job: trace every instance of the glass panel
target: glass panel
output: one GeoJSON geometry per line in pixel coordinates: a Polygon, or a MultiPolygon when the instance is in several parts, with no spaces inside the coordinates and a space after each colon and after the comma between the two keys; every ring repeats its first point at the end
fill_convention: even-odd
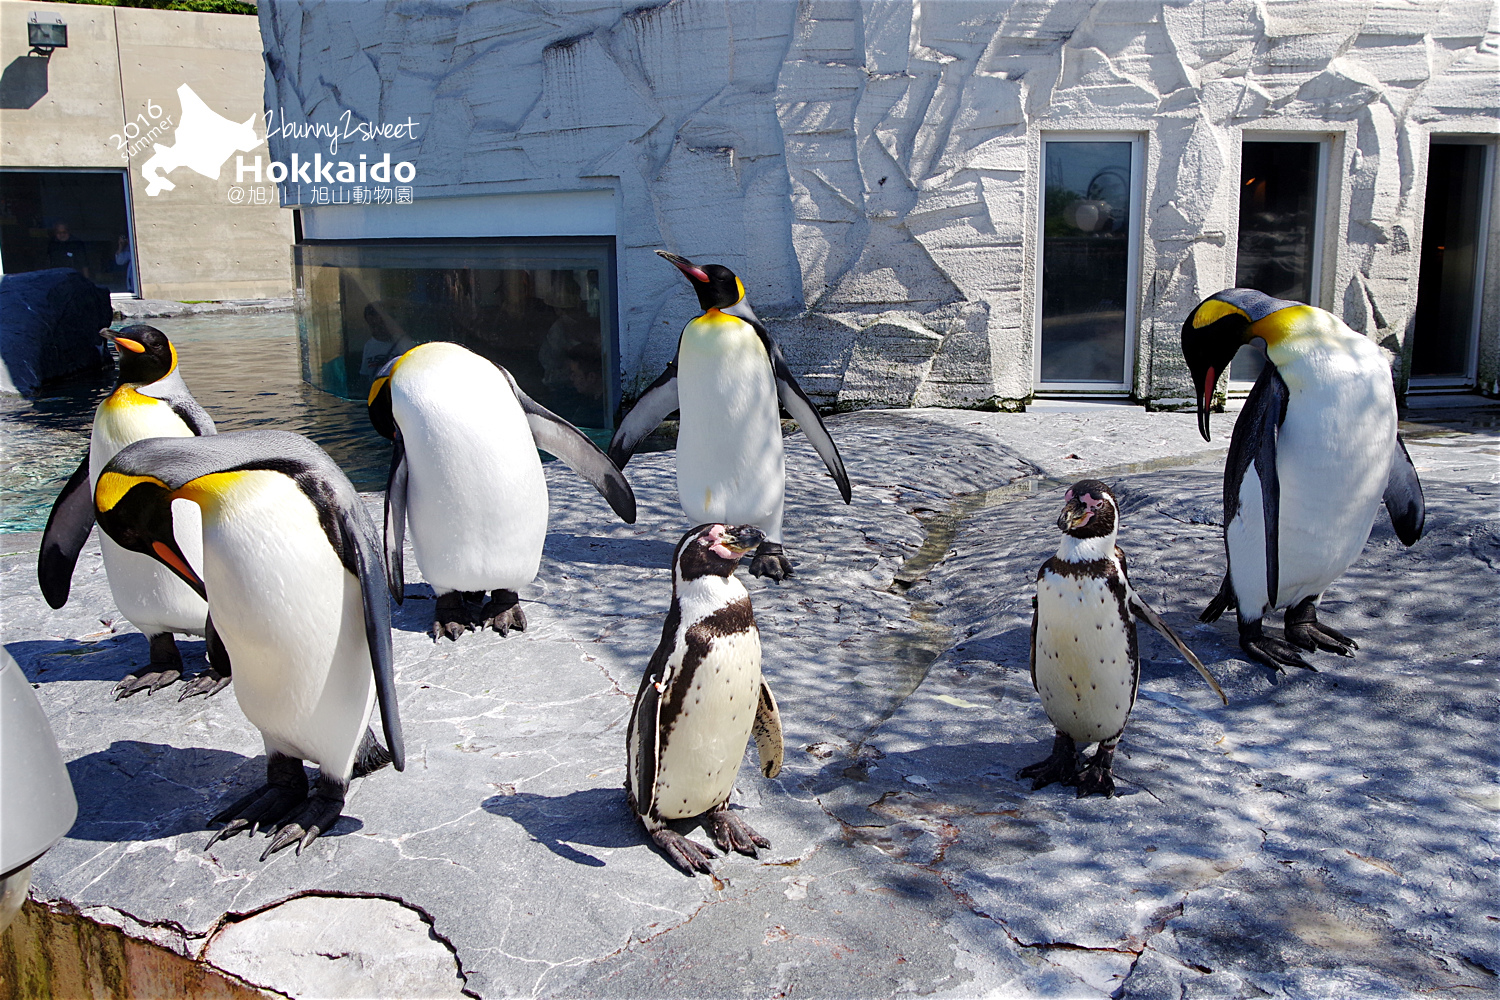
{"type": "Polygon", "coordinates": [[[294,247],[303,378],[322,389],[347,398],[364,399],[374,375],[387,360],[420,343],[439,340],[459,343],[508,369],[527,394],[580,427],[610,429],[618,395],[611,238],[556,241],[461,243],[306,244],[294,247]]]}
{"type": "MultiPolygon", "coordinates": [[[[1278,298],[1312,304],[1319,143],[1302,141],[1280,142],[1250,142],[1243,143],[1236,286],[1256,289],[1278,298]]],[[[1231,365],[1230,378],[1239,382],[1256,380],[1264,363],[1263,349],[1242,348],[1231,365]]]]}
{"type": "Polygon", "coordinates": [[[71,267],[112,292],[135,292],[135,282],[123,172],[53,172],[0,170],[0,255],[5,273],[19,273],[57,267],[71,267]]]}
{"type": "Polygon", "coordinates": [[[1430,148],[1411,374],[1412,378],[1445,378],[1464,382],[1472,377],[1472,349],[1485,146],[1435,143],[1430,148]]]}
{"type": "Polygon", "coordinates": [[[1096,382],[1118,384],[1125,382],[1126,306],[1129,293],[1128,267],[1131,197],[1131,142],[1049,141],[1045,143],[1043,262],[1040,345],[1040,377],[1042,382],[1096,382]]]}

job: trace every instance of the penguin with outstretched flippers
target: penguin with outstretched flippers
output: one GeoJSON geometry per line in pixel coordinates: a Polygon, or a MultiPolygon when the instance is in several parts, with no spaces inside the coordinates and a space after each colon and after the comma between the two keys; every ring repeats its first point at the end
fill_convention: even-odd
{"type": "Polygon", "coordinates": [[[715,263],[701,267],[676,255],[657,250],[691,281],[703,313],[684,326],[673,362],[625,417],[610,444],[609,455],[622,469],[640,441],[675,410],[681,412],[675,459],[681,507],[692,522],[752,523],[763,529],[767,537],[751,560],[750,573],[780,581],[794,572],[781,544],[786,471],[779,413],[782,408],[797,422],[831,473],[846,504],[851,501],[851,488],[839,452],[817,412],[791,372],[781,352],[747,302],[742,281],[729,269],[715,263]]]}
{"type": "Polygon", "coordinates": [[[350,779],[393,761],[397,770],[404,769],[404,750],[395,692],[389,605],[378,533],[349,480],[321,449],[303,436],[284,431],[250,431],[199,438],[143,440],[122,450],[102,470],[93,500],[99,525],[120,547],[157,559],[206,599],[213,610],[215,630],[235,663],[235,696],[246,718],[261,731],[267,754],[267,784],[225,808],[209,822],[226,824],[207,844],[249,828],[265,828],[273,838],[261,858],[296,842],[298,853],[338,820],[350,779]],[[189,564],[172,531],[172,504],[189,500],[202,510],[202,574],[189,564]],[[386,742],[382,748],[367,726],[378,700],[386,742]],[[317,763],[320,774],[310,796],[303,761],[317,763]]]}
{"type": "Polygon", "coordinates": [[[489,627],[503,635],[527,628],[517,591],[537,576],[548,522],[548,491],[537,448],[545,449],[594,486],[623,521],[634,524],[636,513],[634,491],[614,463],[574,425],[532,400],[505,369],[455,343],[435,342],[417,346],[388,363],[373,382],[367,403],[371,423],[394,443],[386,496],[384,536],[389,590],[399,604],[404,600],[404,531],[409,524],[418,567],[439,598],[430,635],[454,640],[466,630],[489,627]],[[492,598],[475,615],[467,605],[489,590],[492,598]]]}
{"type": "Polygon", "coordinates": [[[1111,490],[1098,480],[1081,480],[1068,490],[1057,524],[1064,534],[1056,554],[1039,568],[1031,640],[1031,680],[1056,731],[1051,756],[1022,769],[1017,777],[1033,779],[1033,790],[1055,782],[1076,787],[1079,798],[1092,793],[1113,796],[1112,758],[1136,698],[1140,670],[1135,618],[1142,618],[1167,638],[1227,704],[1217,681],[1197,657],[1130,585],[1123,551],[1117,544],[1118,506],[1111,490]],[[1098,742],[1098,750],[1080,772],[1077,760],[1077,745],[1098,742]]]}
{"type": "Polygon", "coordinates": [[[761,647],[749,595],[733,573],[741,557],[764,542],[764,533],[754,525],[709,524],[692,529],[679,541],[673,556],[673,596],[658,646],[642,678],[627,731],[627,789],[630,805],[659,847],[686,873],[709,872],[713,851],[673,831],[666,822],[708,814],[713,838],[721,851],[734,850],[753,857],[770,843],[727,807],[750,735],[755,736],[762,774],[775,778],[783,758],[782,730],[777,705],[761,673],[761,647]]]}
{"type": "Polygon", "coordinates": [[[1298,651],[1325,650],[1352,657],[1357,642],[1317,620],[1316,608],[1325,590],[1346,571],[1363,549],[1382,499],[1400,540],[1409,547],[1422,536],[1426,512],[1420,482],[1397,429],[1397,407],[1390,369],[1379,348],[1326,311],[1239,287],[1220,292],[1202,301],[1183,323],[1182,349],[1196,385],[1200,433],[1209,441],[1209,410],[1217,380],[1241,345],[1263,339],[1268,361],[1236,421],[1225,468],[1223,496],[1227,572],[1219,591],[1200,619],[1214,621],[1230,606],[1237,607],[1240,645],[1251,658],[1277,671],[1292,666],[1313,669],[1298,651]],[[1284,639],[1264,633],[1264,616],[1284,607],[1284,639]]]}
{"type": "MultiPolygon", "coordinates": [[[[106,328],[99,333],[119,350],[117,385],[95,411],[89,449],[55,501],[44,532],[38,559],[38,582],[50,607],[62,608],[68,600],[75,565],[94,523],[93,491],[100,471],[115,454],[128,445],[147,438],[215,435],[214,422],[190,394],[179,371],[176,349],[162,332],[143,323],[116,330],[106,328]]],[[[106,536],[100,540],[105,569],[117,610],[149,639],[150,657],[148,670],[124,677],[113,690],[117,700],[143,690],[153,693],[181,677],[182,658],[172,633],[177,632],[208,637],[209,668],[187,684],[178,701],[197,694],[212,695],[229,683],[230,665],[207,620],[207,604],[191,588],[153,560],[121,548],[106,536]]],[[[174,512],[176,534],[191,565],[199,565],[201,549],[199,515],[195,506],[183,503],[174,512]]]]}

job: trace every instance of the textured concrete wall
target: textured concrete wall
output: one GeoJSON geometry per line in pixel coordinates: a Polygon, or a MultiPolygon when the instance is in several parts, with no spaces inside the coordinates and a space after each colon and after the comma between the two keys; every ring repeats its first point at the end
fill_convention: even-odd
{"type": "MultiPolygon", "coordinates": [[[[9,75],[27,56],[25,23],[34,11],[45,20],[57,14],[69,27],[69,47],[54,52],[46,69],[45,92],[28,107],[0,107],[0,165],[11,169],[98,168],[129,169],[135,245],[142,294],[149,298],[199,300],[289,295],[291,218],[268,197],[266,204],[230,204],[227,194],[234,183],[233,160],[216,181],[180,166],[168,175],[177,188],[149,197],[140,167],[153,156],[153,143],[145,143],[128,158],[119,147],[125,124],[148,110],[148,101],[180,125],[177,88],[186,82],[213,112],[240,123],[254,115],[259,134],[264,67],[256,18],[234,15],[0,0],[0,61],[9,75]]],[[[176,129],[166,131],[156,142],[172,147],[176,129]]]]}
{"type": "MultiPolygon", "coordinates": [[[[661,371],[695,302],[681,278],[649,253],[659,247],[733,267],[817,401],[840,405],[1005,405],[1032,393],[1040,137],[1052,130],[1127,131],[1145,137],[1134,395],[1164,402],[1191,394],[1176,343],[1183,315],[1202,297],[1233,282],[1241,132],[1301,132],[1331,141],[1321,303],[1399,354],[1408,344],[1416,281],[1429,133],[1494,133],[1500,108],[1500,15],[1490,0],[1107,0],[984,2],[889,0],[476,3],[462,6],[279,0],[260,6],[268,63],[267,104],[308,120],[419,120],[425,125],[401,155],[417,164],[416,196],[602,188],[617,192],[624,390],[631,396],[661,371]]],[[[1496,295],[1488,295],[1482,379],[1496,379],[1496,295]]],[[[273,139],[273,154],[312,156],[317,143],[273,139]]]]}

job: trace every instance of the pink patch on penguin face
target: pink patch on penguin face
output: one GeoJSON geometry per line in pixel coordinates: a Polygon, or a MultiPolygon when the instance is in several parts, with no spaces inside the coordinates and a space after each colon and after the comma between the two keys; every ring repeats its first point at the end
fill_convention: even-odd
{"type": "Polygon", "coordinates": [[[731,560],[737,560],[738,556],[727,548],[722,541],[728,529],[723,525],[714,525],[707,531],[707,536],[710,541],[710,551],[722,559],[731,560]]]}

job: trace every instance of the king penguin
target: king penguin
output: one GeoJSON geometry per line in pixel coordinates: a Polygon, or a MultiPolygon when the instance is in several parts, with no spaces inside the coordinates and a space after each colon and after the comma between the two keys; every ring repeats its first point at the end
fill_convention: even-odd
{"type": "Polygon", "coordinates": [[[675,461],[681,506],[691,522],[749,522],[762,528],[767,536],[751,560],[750,573],[780,581],[794,572],[781,544],[786,469],[779,416],[783,407],[797,422],[833,476],[845,503],[851,502],[851,488],[839,452],[815,408],[793,376],[781,352],[748,303],[742,281],[726,267],[714,263],[701,267],[682,257],[657,250],[690,280],[703,312],[683,328],[674,360],[624,419],[610,444],[609,455],[622,469],[640,441],[674,411],[681,411],[675,461]]]}
{"type": "Polygon", "coordinates": [[[642,678],[627,731],[627,789],[629,804],[659,847],[686,873],[709,872],[713,851],[669,829],[666,822],[709,814],[713,839],[722,851],[734,850],[753,857],[770,843],[727,808],[750,735],[754,732],[762,774],[771,779],[779,773],[783,756],[782,730],[776,702],[761,673],[761,646],[749,595],[733,574],[741,556],[764,542],[764,533],[754,525],[709,524],[692,529],[678,542],[673,555],[673,596],[659,643],[642,678]]]}
{"type": "Polygon", "coordinates": [[[404,769],[404,751],[394,683],[389,604],[377,531],[349,480],[322,450],[301,435],[282,431],[249,431],[198,438],[156,438],[123,448],[102,470],[93,500],[101,529],[123,548],[155,558],[211,604],[217,632],[235,662],[235,695],[244,715],[262,734],[267,756],[267,784],[234,802],[209,821],[226,824],[205,846],[248,827],[264,827],[273,838],[260,859],[296,842],[298,853],[338,820],[350,779],[391,762],[404,769]],[[190,565],[172,530],[172,504],[189,500],[202,510],[202,575],[190,565]],[[378,698],[388,751],[377,742],[367,726],[378,698]],[[302,760],[316,762],[320,775],[310,797],[302,760]]]}
{"type": "Polygon", "coordinates": [[[399,604],[404,600],[404,528],[409,522],[417,565],[438,596],[431,636],[455,639],[467,629],[491,627],[503,636],[527,628],[517,591],[537,576],[548,522],[548,492],[537,448],[551,452],[596,488],[623,521],[634,524],[636,514],[634,492],[615,464],[575,426],[529,398],[507,370],[455,343],[433,342],[417,346],[389,362],[373,381],[367,404],[371,422],[393,445],[385,508],[384,540],[389,590],[399,604]],[[482,599],[485,589],[493,593],[476,617],[466,605],[468,598],[482,599]]]}
{"type": "Polygon", "coordinates": [[[1216,680],[1198,658],[1133,589],[1127,576],[1125,555],[1117,543],[1118,507],[1112,491],[1099,480],[1085,479],[1068,488],[1057,525],[1064,534],[1056,554],[1038,569],[1037,594],[1031,633],[1031,677],[1056,732],[1050,757],[1021,769],[1017,777],[1034,779],[1033,790],[1055,782],[1076,786],[1078,798],[1094,793],[1113,796],[1112,758],[1136,698],[1140,670],[1135,618],[1139,616],[1163,634],[1227,704],[1216,680]],[[1080,772],[1077,761],[1077,744],[1098,743],[1097,752],[1080,772]]]}
{"type": "MultiPolygon", "coordinates": [[[[41,592],[54,610],[66,605],[77,559],[94,523],[93,491],[101,470],[123,447],[146,438],[215,435],[215,423],[191,395],[179,371],[176,349],[162,332],[141,323],[100,333],[119,348],[117,387],[96,409],[89,449],[53,505],[39,549],[38,576],[41,592]]],[[[213,695],[229,682],[230,665],[207,620],[207,605],[197,593],[154,560],[123,549],[106,536],[100,540],[104,564],[116,608],[150,640],[150,666],[146,672],[125,676],[114,689],[117,700],[144,689],[151,693],[178,680],[183,662],[172,633],[208,634],[210,667],[187,685],[178,700],[197,694],[213,695]]],[[[201,565],[201,529],[198,509],[188,502],[174,507],[175,532],[190,565],[201,565]]]]}
{"type": "Polygon", "coordinates": [[[1325,590],[1346,571],[1362,550],[1383,499],[1399,540],[1410,547],[1422,536],[1426,512],[1420,482],[1397,429],[1397,408],[1390,370],[1378,347],[1325,310],[1237,287],[1214,294],[1198,305],[1183,323],[1182,349],[1196,385],[1200,434],[1209,441],[1209,409],[1217,379],[1240,346],[1261,338],[1269,361],[1246,400],[1232,434],[1223,483],[1223,514],[1227,569],[1221,588],[1200,619],[1214,622],[1231,604],[1237,608],[1240,647],[1253,659],[1279,672],[1288,666],[1313,669],[1297,650],[1325,650],[1351,657],[1358,643],[1317,620],[1316,609],[1325,590]],[[1264,615],[1285,607],[1284,640],[1264,633],[1264,615]]]}

